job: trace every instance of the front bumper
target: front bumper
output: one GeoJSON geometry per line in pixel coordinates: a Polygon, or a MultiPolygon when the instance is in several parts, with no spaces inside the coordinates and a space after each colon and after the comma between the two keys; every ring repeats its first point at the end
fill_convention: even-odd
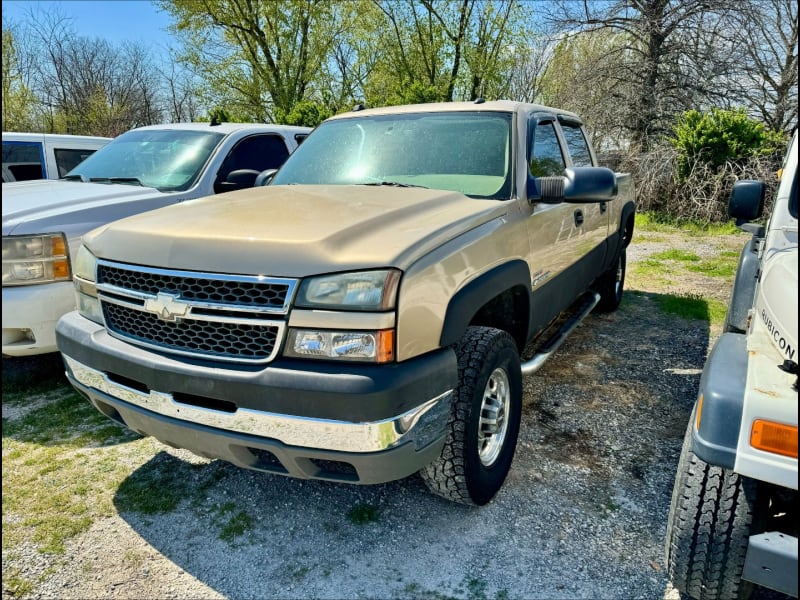
{"type": "Polygon", "coordinates": [[[73,312],[60,319],[56,333],[70,382],[103,413],[139,433],[150,435],[173,447],[184,448],[204,457],[224,459],[238,466],[300,477],[364,483],[377,483],[407,477],[435,459],[443,446],[457,374],[456,359],[451,349],[386,367],[280,360],[263,367],[239,367],[175,359],[127,344],[107,334],[106,330],[73,312]]]}
{"type": "Polygon", "coordinates": [[[38,285],[3,287],[2,292],[2,355],[17,357],[57,352],[55,329],[58,319],[66,313],[75,309],[75,293],[72,281],[38,285]]]}

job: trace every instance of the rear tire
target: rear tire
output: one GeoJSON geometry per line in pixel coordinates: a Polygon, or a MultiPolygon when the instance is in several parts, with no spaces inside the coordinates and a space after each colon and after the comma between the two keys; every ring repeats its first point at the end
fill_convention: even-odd
{"type": "Polygon", "coordinates": [[[611,312],[616,310],[619,306],[622,300],[626,269],[626,249],[622,248],[613,267],[608,270],[599,277],[596,283],[596,291],[602,296],[595,309],[598,312],[611,312]]]}
{"type": "Polygon", "coordinates": [[[512,337],[505,331],[486,327],[469,327],[457,347],[459,385],[453,399],[445,444],[439,457],[420,471],[422,479],[432,492],[454,502],[471,505],[485,505],[496,495],[505,480],[514,456],[521,418],[522,388],[520,362],[516,345],[512,337]]]}
{"type": "Polygon", "coordinates": [[[692,418],[686,432],[677,471],[667,525],[666,546],[666,561],[670,579],[679,591],[698,600],[710,600],[747,599],[752,591],[752,584],[741,579],[749,537],[754,528],[753,520],[757,486],[755,482],[726,469],[708,464],[695,455],[692,449],[692,418]]]}

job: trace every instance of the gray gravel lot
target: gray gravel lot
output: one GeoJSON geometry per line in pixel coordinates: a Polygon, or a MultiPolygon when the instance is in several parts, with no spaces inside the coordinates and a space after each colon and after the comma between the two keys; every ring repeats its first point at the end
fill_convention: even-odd
{"type": "MultiPolygon", "coordinates": [[[[245,471],[219,461],[210,462],[145,439],[129,441],[130,482],[162,476],[179,481],[187,499],[173,512],[151,515],[123,511],[94,523],[90,530],[71,541],[64,556],[43,556],[32,547],[12,560],[27,575],[44,577],[29,598],[555,598],[679,598],[665,576],[663,549],[670,494],[683,435],[710,342],[708,323],[668,317],[658,309],[652,292],[629,290],[618,313],[589,316],[541,371],[525,380],[524,413],[518,449],[506,485],[493,502],[482,508],[461,507],[431,495],[418,477],[382,485],[363,487],[297,480],[245,471]],[[252,525],[232,540],[220,539],[220,507],[248,514],[252,525]],[[359,523],[350,517],[357,508],[369,507],[375,520],[359,523]],[[196,482],[210,481],[198,503],[196,482]]],[[[3,553],[3,573],[12,562],[3,553]]],[[[634,246],[629,263],[639,259],[634,246]]],[[[147,493],[159,494],[158,485],[147,493]]]]}

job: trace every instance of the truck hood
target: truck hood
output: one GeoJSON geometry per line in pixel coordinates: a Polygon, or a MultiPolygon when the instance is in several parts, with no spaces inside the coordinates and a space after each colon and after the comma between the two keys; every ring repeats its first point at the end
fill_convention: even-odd
{"type": "Polygon", "coordinates": [[[260,187],[191,201],[121,220],[95,230],[84,238],[87,245],[98,257],[123,262],[175,269],[228,273],[299,277],[322,273],[391,266],[404,269],[418,258],[463,232],[506,214],[510,202],[469,198],[459,193],[432,189],[361,186],[289,185],[260,187]]]}
{"type": "Polygon", "coordinates": [[[770,340],[780,354],[786,359],[797,362],[798,324],[798,264],[797,247],[780,251],[768,259],[763,269],[755,303],[756,313],[755,318],[762,320],[769,334],[770,340]]]}
{"type": "Polygon", "coordinates": [[[144,200],[160,199],[172,196],[152,188],[120,184],[87,183],[61,180],[38,180],[34,181],[4,184],[2,189],[3,235],[50,232],[68,230],[70,224],[87,223],[93,228],[110,220],[102,215],[126,216],[136,211],[120,212],[114,210],[113,206],[128,203],[139,203],[144,200]]]}

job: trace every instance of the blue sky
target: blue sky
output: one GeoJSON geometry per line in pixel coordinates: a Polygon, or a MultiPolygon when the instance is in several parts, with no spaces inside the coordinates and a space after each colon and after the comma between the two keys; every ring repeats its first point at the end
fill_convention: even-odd
{"type": "Polygon", "coordinates": [[[126,41],[143,43],[152,47],[157,54],[165,50],[172,38],[166,29],[170,22],[169,17],[148,0],[67,0],[55,1],[33,0],[2,0],[3,21],[9,19],[13,22],[22,22],[28,19],[28,13],[41,11],[46,14],[56,11],[62,16],[68,18],[71,24],[79,35],[93,38],[98,37],[107,40],[115,46],[126,41]]]}

